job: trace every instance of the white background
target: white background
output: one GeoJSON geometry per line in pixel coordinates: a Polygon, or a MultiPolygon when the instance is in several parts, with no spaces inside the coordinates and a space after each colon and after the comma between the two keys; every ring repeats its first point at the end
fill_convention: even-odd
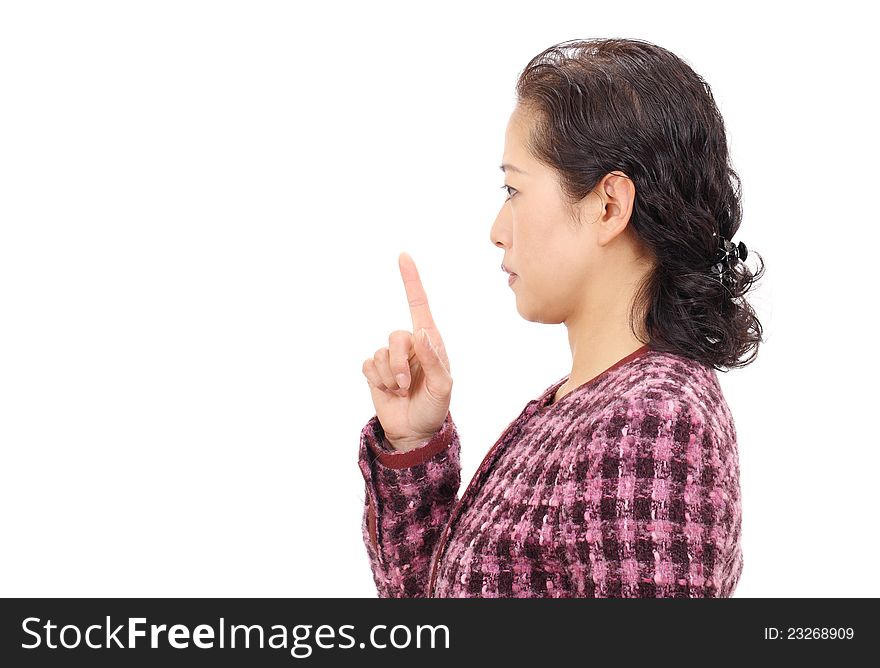
{"type": "Polygon", "coordinates": [[[421,3],[151,2],[19,2],[0,8],[0,596],[376,596],[360,528],[365,486],[356,462],[359,432],[374,412],[361,367],[393,330],[412,328],[396,258],[406,250],[417,263],[451,360],[455,386],[451,408],[462,438],[462,492],[488,449],[528,401],[571,370],[565,326],[529,323],[520,317],[488,231],[504,199],[499,165],[518,72],[541,50],[562,40],[591,37],[643,38],[676,52],[710,83],[727,127],[733,164],[743,181],[744,220],[737,237],[764,257],[768,271],[752,299],[766,331],[756,363],[719,376],[739,433],[745,568],[735,596],[876,596],[878,474],[875,333],[877,221],[876,42],[864,3],[506,2],[421,3]]]}

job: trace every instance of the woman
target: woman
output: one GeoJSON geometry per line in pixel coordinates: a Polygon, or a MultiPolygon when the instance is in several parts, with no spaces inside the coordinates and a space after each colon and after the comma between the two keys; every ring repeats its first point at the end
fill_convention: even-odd
{"type": "Polygon", "coordinates": [[[519,313],[529,321],[567,325],[573,369],[527,405],[490,450],[460,499],[460,442],[449,408],[452,384],[449,362],[413,261],[403,253],[399,264],[412,312],[413,332],[398,331],[363,366],[377,412],[361,433],[359,465],[367,483],[362,534],[380,597],[729,597],[743,569],[738,451],[734,423],[717,379],[716,368],[744,366],[754,360],[763,329],[743,296],[764,269],[753,275],[743,264],[748,249],[731,241],[741,222],[739,178],[729,164],[724,125],[708,85],[671,52],[641,40],[596,39],[558,43],[535,57],[518,78],[516,106],[507,127],[502,168],[508,195],[491,230],[491,241],[501,249],[519,313]]]}

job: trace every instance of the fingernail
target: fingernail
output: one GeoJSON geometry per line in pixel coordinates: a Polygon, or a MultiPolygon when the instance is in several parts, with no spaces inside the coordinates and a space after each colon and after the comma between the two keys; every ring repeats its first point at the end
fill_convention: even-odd
{"type": "Polygon", "coordinates": [[[402,373],[396,374],[396,379],[401,389],[407,389],[408,383],[406,375],[402,373]]]}

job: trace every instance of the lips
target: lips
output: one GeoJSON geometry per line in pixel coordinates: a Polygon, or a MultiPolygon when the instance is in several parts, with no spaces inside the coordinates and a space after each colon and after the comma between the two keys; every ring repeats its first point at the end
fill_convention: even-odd
{"type": "Polygon", "coordinates": [[[512,275],[517,275],[509,269],[508,269],[503,263],[501,267],[504,272],[505,272],[512,275]]]}

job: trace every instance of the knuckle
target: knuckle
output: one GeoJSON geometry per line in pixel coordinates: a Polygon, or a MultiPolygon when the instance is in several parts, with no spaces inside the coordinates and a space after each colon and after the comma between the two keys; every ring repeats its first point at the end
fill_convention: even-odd
{"type": "Polygon", "coordinates": [[[393,344],[395,342],[408,342],[411,337],[411,332],[404,330],[394,330],[389,336],[389,342],[393,344]]]}

